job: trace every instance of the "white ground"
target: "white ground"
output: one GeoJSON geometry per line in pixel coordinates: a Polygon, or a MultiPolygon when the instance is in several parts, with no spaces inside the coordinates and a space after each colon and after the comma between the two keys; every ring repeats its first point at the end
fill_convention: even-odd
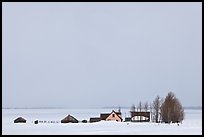
{"type": "MultiPolygon", "coordinates": [[[[89,120],[90,117],[99,117],[99,114],[103,112],[110,112],[113,110],[107,109],[2,109],[2,134],[5,135],[13,134],[18,135],[26,134],[33,135],[45,135],[56,134],[58,135],[63,134],[67,135],[68,134],[75,134],[79,135],[81,134],[85,135],[86,134],[90,135],[97,134],[103,134],[107,135],[116,134],[126,134],[124,135],[133,134],[152,134],[150,135],[157,134],[155,135],[162,134],[172,134],[176,135],[178,134],[185,135],[183,134],[192,135],[196,134],[198,135],[202,135],[202,110],[185,110],[185,119],[181,125],[173,124],[158,124],[150,122],[140,123],[126,122],[122,122],[104,121],[93,123],[73,123],[63,124],[59,121],[68,115],[68,113],[72,115],[80,121],[84,119],[89,120]],[[26,119],[28,121],[25,123],[14,123],[13,120],[20,116],[26,119]],[[44,123],[34,124],[33,121],[37,119],[40,120],[53,121],[60,123],[44,123]]],[[[129,116],[129,110],[122,110],[122,117],[129,116]]]]}

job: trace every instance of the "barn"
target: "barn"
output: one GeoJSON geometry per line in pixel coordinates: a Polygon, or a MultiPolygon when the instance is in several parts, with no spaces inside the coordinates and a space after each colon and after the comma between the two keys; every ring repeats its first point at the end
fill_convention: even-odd
{"type": "Polygon", "coordinates": [[[63,120],[62,118],[61,123],[78,123],[78,120],[72,116],[70,115],[66,116],[63,120]]]}
{"type": "Polygon", "coordinates": [[[13,121],[15,122],[13,123],[26,123],[26,119],[22,118],[23,117],[19,117],[13,121]]]}

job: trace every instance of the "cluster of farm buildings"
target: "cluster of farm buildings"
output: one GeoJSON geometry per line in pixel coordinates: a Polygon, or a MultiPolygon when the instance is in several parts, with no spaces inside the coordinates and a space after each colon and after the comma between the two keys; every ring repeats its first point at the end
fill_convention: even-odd
{"type": "MultiPolygon", "coordinates": [[[[122,118],[122,114],[120,110],[118,111],[111,110],[113,111],[109,113],[101,113],[99,117],[90,117],[89,122],[91,123],[94,122],[105,121],[109,121],[126,122],[149,122],[150,120],[150,112],[142,112],[130,111],[130,117],[125,117],[125,119],[122,118]]],[[[61,123],[77,123],[80,121],[78,120],[74,117],[75,116],[69,115],[67,116],[61,120],[61,123]]],[[[26,123],[26,119],[22,118],[23,117],[19,117],[13,121],[15,122],[13,123],[26,123]]],[[[82,120],[83,123],[87,123],[88,121],[86,120],[82,120]]],[[[37,122],[39,121],[34,121],[35,124],[39,123],[37,122]]]]}

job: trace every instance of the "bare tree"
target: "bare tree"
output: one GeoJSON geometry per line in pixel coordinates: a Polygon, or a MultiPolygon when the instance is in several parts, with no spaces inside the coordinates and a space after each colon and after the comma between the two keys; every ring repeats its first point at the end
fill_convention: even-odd
{"type": "Polygon", "coordinates": [[[145,102],[144,105],[144,109],[146,113],[148,110],[149,105],[148,102],[145,102]]]}
{"type": "Polygon", "coordinates": [[[122,113],[121,112],[121,107],[119,106],[118,108],[118,112],[122,113]]]}
{"type": "Polygon", "coordinates": [[[153,102],[152,106],[153,112],[153,118],[152,116],[153,120],[154,121],[157,123],[159,122],[160,113],[161,101],[161,100],[159,96],[157,96],[153,102]]]}
{"type": "Polygon", "coordinates": [[[142,102],[140,101],[137,108],[138,108],[140,113],[142,110],[142,102]]]}
{"type": "MultiPolygon", "coordinates": [[[[140,100],[137,107],[137,111],[139,108],[139,112],[143,111],[142,110],[142,102],[140,100]]],[[[141,121],[141,116],[139,116],[139,121],[141,121]]]]}
{"type": "Polygon", "coordinates": [[[150,110],[151,122],[153,119],[153,106],[151,102],[150,104],[150,110]]]}
{"type": "Polygon", "coordinates": [[[172,115],[172,122],[177,122],[177,123],[182,121],[184,118],[184,110],[180,102],[176,97],[175,99],[174,106],[173,111],[174,111],[172,115]]]}
{"type": "Polygon", "coordinates": [[[136,107],[135,106],[134,104],[133,104],[130,109],[132,109],[129,111],[135,112],[136,107]]]}
{"type": "Polygon", "coordinates": [[[162,103],[161,109],[161,113],[162,121],[166,123],[169,123],[174,122],[172,123],[178,122],[182,122],[182,121],[184,118],[184,110],[180,102],[175,96],[173,92],[169,92],[165,99],[164,103],[162,103]]]}

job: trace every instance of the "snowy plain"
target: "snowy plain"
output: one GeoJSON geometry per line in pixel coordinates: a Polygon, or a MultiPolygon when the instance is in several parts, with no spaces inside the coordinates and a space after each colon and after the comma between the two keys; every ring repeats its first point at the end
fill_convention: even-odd
{"type": "MultiPolygon", "coordinates": [[[[110,113],[113,109],[2,109],[2,134],[5,135],[66,135],[202,135],[202,109],[185,109],[185,118],[183,122],[179,126],[176,124],[170,124],[146,122],[141,123],[135,122],[123,122],[107,121],[103,121],[92,123],[81,123],[83,122],[75,123],[60,123],[60,121],[69,114],[73,116],[80,121],[85,120],[89,121],[89,117],[99,117],[101,113],[110,113]],[[26,123],[14,123],[14,119],[18,117],[22,117],[26,119],[26,123]],[[34,120],[49,121],[54,121],[54,123],[42,123],[34,124],[34,120]]],[[[129,109],[122,109],[122,118],[130,116],[129,109]]]]}

